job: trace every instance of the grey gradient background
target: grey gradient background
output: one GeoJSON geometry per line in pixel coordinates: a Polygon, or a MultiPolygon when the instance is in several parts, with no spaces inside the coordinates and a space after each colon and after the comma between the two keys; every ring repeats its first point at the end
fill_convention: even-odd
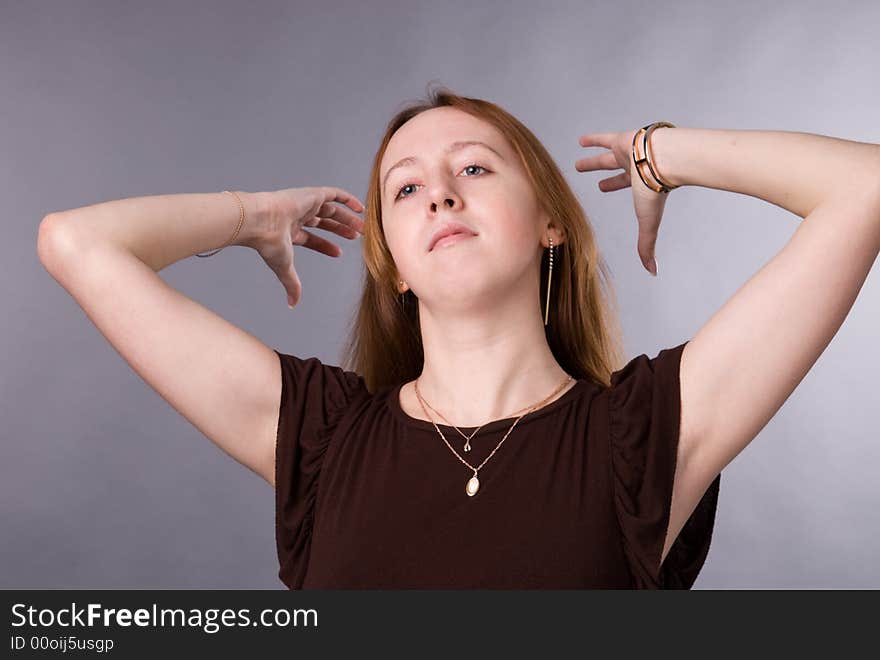
{"type": "MultiPolygon", "coordinates": [[[[549,148],[585,205],[613,274],[621,304],[628,358],[678,344],[691,337],[739,287],[786,244],[799,218],[754,197],[688,186],[669,195],[657,249],[659,277],[654,280],[639,264],[630,192],[600,193],[596,183],[609,172],[577,173],[573,161],[596,150],[577,146],[582,133],[628,130],[662,118],[686,127],[794,130],[878,143],[880,3],[872,2],[544,2],[445,2],[60,2],[0,3],[0,190],[3,202],[0,434],[0,588],[281,588],[275,551],[273,493],[267,484],[221,452],[143,382],[39,263],[36,253],[37,226],[46,213],[112,199],[162,193],[276,189],[306,185],[340,185],[364,199],[369,166],[386,121],[405,101],[421,96],[430,80],[499,103],[524,121],[549,148]]],[[[875,266],[838,334],[791,397],[748,448],[725,469],[711,553],[694,588],[880,588],[880,489],[877,484],[880,280],[875,266]]],[[[304,295],[293,313],[286,307],[284,289],[254,251],[234,246],[209,259],[189,258],[162,271],[165,281],[281,351],[338,364],[345,324],[356,301],[362,265],[359,243],[322,233],[344,247],[340,260],[303,249],[296,257],[304,295]]]]}

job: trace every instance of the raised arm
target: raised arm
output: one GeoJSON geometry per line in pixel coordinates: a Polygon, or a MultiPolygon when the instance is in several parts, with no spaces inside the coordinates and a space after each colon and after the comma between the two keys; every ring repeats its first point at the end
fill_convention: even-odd
{"type": "MultiPolygon", "coordinates": [[[[37,253],[46,269],[74,298],[113,347],[148,385],[222,450],[274,486],[274,454],[281,388],[280,363],[273,350],[250,334],[166,284],[157,272],[178,260],[219,247],[230,239],[240,220],[240,208],[235,197],[227,193],[192,193],[130,198],[49,214],[40,225],[37,253]]],[[[324,219],[338,208],[323,200],[349,197],[353,207],[361,206],[359,201],[330,187],[285,190],[271,193],[237,193],[244,206],[245,220],[233,245],[257,248],[292,296],[297,297],[299,284],[293,265],[293,241],[329,255],[338,255],[339,248],[326,239],[301,231],[301,219],[349,238],[357,237],[361,224],[351,211],[336,214],[339,220],[324,219]]]]}
{"type": "Polygon", "coordinates": [[[697,185],[750,195],[787,209],[803,219],[784,248],[745,283],[694,336],[683,351],[681,367],[682,439],[687,443],[689,475],[681,481],[699,485],[683,498],[670,524],[670,545],[702,494],[698,487],[709,483],[753,439],[781,407],[834,337],[852,306],[880,250],[880,146],[797,132],[666,128],[657,130],[652,144],[659,171],[674,185],[697,185]]]}
{"type": "MultiPolygon", "coordinates": [[[[654,166],[663,180],[674,186],[696,185],[758,197],[804,218],[785,247],[746,282],[691,339],[682,353],[680,372],[682,410],[679,447],[668,532],[663,558],[713,478],[749,444],[791,394],[835,335],[852,306],[880,250],[880,146],[807,133],[758,130],[731,130],[663,127],[652,132],[650,143],[654,166]]],[[[612,147],[614,152],[577,161],[577,169],[610,169],[622,162],[630,164],[624,173],[600,182],[600,190],[611,191],[632,185],[639,222],[639,250],[648,270],[666,193],[652,191],[640,181],[630,155],[633,133],[585,135],[580,143],[612,147]]]]}
{"type": "Polygon", "coordinates": [[[742,193],[768,201],[803,218],[788,243],[726,302],[693,337],[682,355],[681,373],[683,433],[688,473],[683,477],[681,503],[673,508],[666,552],[710,481],[752,441],[782,406],[831,341],[845,319],[880,252],[880,146],[804,133],[773,131],[727,131],[669,128],[659,130],[653,143],[659,169],[675,185],[696,185],[742,193]]]}

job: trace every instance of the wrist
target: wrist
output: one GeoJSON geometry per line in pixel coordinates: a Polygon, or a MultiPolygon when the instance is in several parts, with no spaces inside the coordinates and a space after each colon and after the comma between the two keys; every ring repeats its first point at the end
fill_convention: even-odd
{"type": "Polygon", "coordinates": [[[681,130],[680,128],[660,127],[651,132],[650,139],[649,137],[651,153],[653,157],[651,162],[656,172],[664,181],[673,186],[680,186],[685,184],[678,176],[678,172],[673,158],[670,158],[670,152],[669,145],[671,134],[675,131],[681,130]]]}
{"type": "Polygon", "coordinates": [[[244,209],[244,221],[238,234],[231,244],[235,245],[254,248],[262,237],[262,230],[266,226],[265,217],[268,212],[268,207],[265,192],[250,192],[235,190],[233,192],[240,198],[244,209]]]}

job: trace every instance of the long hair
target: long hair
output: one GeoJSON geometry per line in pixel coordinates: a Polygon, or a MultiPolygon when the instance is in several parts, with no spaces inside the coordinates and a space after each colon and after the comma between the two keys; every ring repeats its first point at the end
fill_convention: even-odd
{"type": "MultiPolygon", "coordinates": [[[[421,112],[438,107],[454,107],[492,124],[508,139],[524,166],[540,206],[555,220],[566,240],[555,248],[546,339],[555,359],[564,370],[576,378],[586,378],[605,386],[610,385],[610,374],[620,366],[622,359],[622,341],[616,297],[610,282],[609,270],[598,248],[594,232],[583,208],[551,156],[529,129],[500,106],[484,100],[460,96],[443,87],[428,92],[426,98],[413,101],[390,120],[372,165],[364,217],[363,249],[364,265],[361,299],[348,325],[349,337],[343,353],[342,368],[361,374],[370,393],[414,379],[422,372],[424,357],[418,313],[418,299],[410,289],[401,295],[397,289],[398,272],[384,236],[380,198],[380,164],[390,139],[401,126],[421,112]]],[[[549,250],[545,249],[541,262],[539,289],[541,298],[534,303],[544,317],[549,250]]]]}

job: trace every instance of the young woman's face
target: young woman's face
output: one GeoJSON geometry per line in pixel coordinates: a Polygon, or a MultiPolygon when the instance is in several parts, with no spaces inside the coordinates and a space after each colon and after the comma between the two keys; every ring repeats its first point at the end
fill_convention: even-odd
{"type": "Polygon", "coordinates": [[[458,300],[500,292],[534,277],[543,250],[542,235],[547,233],[546,217],[540,211],[530,183],[516,153],[495,127],[458,109],[443,107],[423,112],[407,122],[392,136],[380,164],[381,207],[385,237],[402,279],[421,300],[458,300]],[[434,233],[450,221],[462,224],[477,234],[429,249],[434,233]],[[486,143],[463,145],[457,143],[472,141],[486,143]]]}

